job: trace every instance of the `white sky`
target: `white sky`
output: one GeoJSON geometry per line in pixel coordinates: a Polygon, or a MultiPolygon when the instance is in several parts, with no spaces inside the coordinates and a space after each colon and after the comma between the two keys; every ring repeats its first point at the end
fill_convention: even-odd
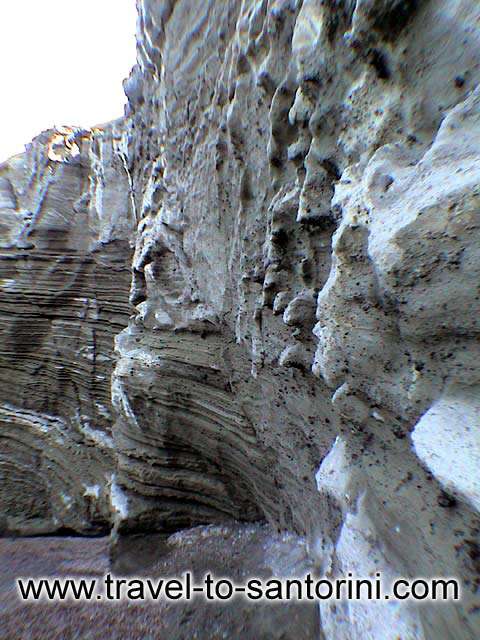
{"type": "Polygon", "coordinates": [[[87,127],[103,123],[121,116],[126,99],[123,93],[122,81],[135,63],[135,39],[136,17],[135,0],[0,0],[0,162],[15,154],[23,151],[25,144],[42,131],[54,126],[69,125],[87,127]]]}

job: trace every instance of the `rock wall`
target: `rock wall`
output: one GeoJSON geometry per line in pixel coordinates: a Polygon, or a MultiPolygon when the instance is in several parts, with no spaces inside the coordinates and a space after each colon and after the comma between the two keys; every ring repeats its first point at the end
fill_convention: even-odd
{"type": "Polygon", "coordinates": [[[46,132],[33,141],[24,155],[16,156],[0,167],[0,344],[0,510],[3,528],[11,532],[33,534],[65,529],[94,533],[111,528],[110,491],[115,458],[112,427],[110,382],[114,336],[128,323],[131,247],[135,224],[126,172],[121,160],[121,126],[116,124],[92,131],[63,130],[46,132]]]}
{"type": "MultiPolygon", "coordinates": [[[[476,639],[480,625],[480,395],[479,338],[480,9],[474,0],[205,0],[138,0],[138,61],[124,87],[129,102],[117,141],[102,133],[103,155],[88,146],[89,190],[80,189],[73,200],[109,184],[116,195],[100,228],[113,230],[103,244],[94,224],[93,238],[70,212],[59,252],[69,254],[71,245],[96,268],[95,284],[111,317],[78,322],[79,303],[59,304],[54,293],[45,293],[52,316],[62,310],[61,323],[75,310],[72,331],[85,330],[74,345],[62,341],[63,364],[74,381],[93,326],[104,330],[106,356],[115,333],[116,362],[111,385],[88,386],[83,374],[80,398],[59,383],[53,337],[48,340],[48,395],[31,382],[29,311],[18,310],[18,303],[34,306],[39,327],[55,322],[36,301],[39,283],[17,299],[18,276],[7,275],[3,288],[17,308],[6,316],[16,340],[15,363],[1,369],[23,397],[5,399],[6,470],[15,483],[1,487],[6,501],[24,480],[24,455],[33,456],[32,433],[43,442],[46,422],[59,414],[74,437],[68,449],[90,457],[84,466],[107,480],[96,504],[118,533],[174,530],[202,523],[264,519],[308,537],[309,551],[320,572],[332,578],[351,571],[364,577],[380,570],[387,581],[395,576],[458,576],[463,585],[463,600],[455,605],[382,605],[349,602],[320,605],[322,633],[327,639],[476,639]],[[115,411],[111,447],[84,447],[85,415],[94,432],[111,433],[92,407],[111,401],[115,411]],[[126,286],[113,286],[107,270],[113,253],[124,283],[133,218],[137,222],[130,294],[133,315],[127,322],[126,286]]],[[[16,240],[2,261],[31,271],[37,251],[16,240]]],[[[38,443],[40,459],[52,460],[67,448],[38,443]]],[[[71,527],[51,492],[41,505],[71,527]]],[[[15,188],[4,183],[8,214],[16,220],[15,188]]],[[[54,230],[73,208],[63,202],[51,217],[54,230]]],[[[77,164],[61,164],[64,194],[77,164]]],[[[28,487],[44,483],[51,471],[29,474],[28,487]]],[[[79,496],[79,477],[74,470],[66,482],[79,496]]],[[[95,299],[87,278],[77,297],[95,299]]],[[[36,178],[27,193],[41,194],[43,182],[36,178]]],[[[25,160],[16,159],[7,166],[7,177],[25,160]]],[[[85,195],[86,211],[97,210],[85,195]]]]}

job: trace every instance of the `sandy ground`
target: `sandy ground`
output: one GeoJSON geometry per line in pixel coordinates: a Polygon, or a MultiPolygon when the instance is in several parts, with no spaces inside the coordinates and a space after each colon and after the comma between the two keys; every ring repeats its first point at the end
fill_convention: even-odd
{"type": "MultiPolygon", "coordinates": [[[[0,539],[0,640],[221,640],[307,640],[319,637],[316,605],[292,603],[271,604],[253,603],[239,597],[228,603],[208,603],[200,598],[192,602],[108,603],[46,603],[24,604],[17,596],[15,582],[16,577],[72,576],[102,577],[111,570],[108,538],[46,538],[0,539]]],[[[198,581],[208,571],[219,577],[227,576],[237,581],[253,576],[274,577],[301,575],[309,568],[302,540],[286,535],[274,535],[265,525],[235,526],[198,527],[167,538],[159,536],[137,536],[123,539],[118,548],[118,558],[113,568],[116,575],[179,576],[185,571],[192,571],[198,581]]]]}

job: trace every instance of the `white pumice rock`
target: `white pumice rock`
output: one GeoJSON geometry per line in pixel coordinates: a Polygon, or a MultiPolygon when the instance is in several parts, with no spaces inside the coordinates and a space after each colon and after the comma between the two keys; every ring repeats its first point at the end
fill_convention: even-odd
{"type": "Polygon", "coordinates": [[[128,102],[124,118],[102,129],[47,132],[33,142],[26,154],[11,159],[0,167],[0,481],[0,512],[11,532],[47,532],[66,527],[83,533],[114,526],[117,537],[140,531],[172,532],[203,524],[221,527],[232,518],[248,522],[265,519],[280,529],[304,535],[312,562],[329,576],[380,571],[387,577],[457,577],[463,587],[460,603],[326,603],[321,605],[316,635],[329,640],[477,640],[480,623],[478,393],[480,382],[480,7],[475,0],[338,0],[334,2],[258,0],[138,0],[137,62],[125,86],[128,102]],[[72,498],[68,510],[60,498],[61,491],[72,498]],[[109,477],[115,475],[112,505],[109,477]]]}

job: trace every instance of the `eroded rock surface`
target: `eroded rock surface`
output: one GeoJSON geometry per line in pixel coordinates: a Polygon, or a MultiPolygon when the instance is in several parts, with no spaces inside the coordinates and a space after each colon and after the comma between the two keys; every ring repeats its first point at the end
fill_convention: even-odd
{"type": "MultiPolygon", "coordinates": [[[[381,570],[387,581],[397,576],[457,576],[464,587],[462,603],[413,606],[374,603],[325,603],[320,606],[321,630],[327,639],[476,639],[480,625],[479,341],[480,9],[474,0],[271,0],[139,1],[138,61],[124,87],[130,103],[109,163],[89,151],[94,186],[101,166],[119,168],[101,184],[118,181],[106,229],[114,229],[103,246],[132,268],[129,322],[125,286],[111,286],[108,266],[98,270],[105,305],[116,305],[104,339],[116,335],[116,362],[111,383],[102,393],[85,388],[76,402],[60,387],[50,401],[67,403],[68,411],[35,404],[35,395],[45,397],[29,376],[3,369],[20,398],[5,398],[6,464],[15,483],[43,481],[50,473],[21,474],[24,452],[16,441],[39,430],[31,422],[61,417],[75,433],[86,431],[72,416],[88,415],[92,430],[111,433],[92,408],[96,401],[115,410],[111,447],[87,449],[102,477],[110,477],[103,517],[119,534],[153,530],[168,532],[195,525],[261,519],[308,537],[310,555],[318,570],[331,578],[351,571],[364,577],[381,570]],[[135,253],[131,262],[126,238],[136,220],[135,253]]],[[[18,218],[18,189],[8,176],[1,194],[8,220],[18,218]]],[[[102,263],[70,216],[67,235],[97,266],[102,263]]],[[[36,252],[24,244],[9,250],[29,265],[36,252]]],[[[24,295],[7,320],[25,326],[24,295]]],[[[77,351],[67,346],[68,369],[78,369],[77,351]]],[[[20,352],[29,346],[25,330],[15,329],[20,352]]],[[[45,494],[45,508],[52,509],[58,494],[45,494]]],[[[67,484],[80,490],[75,470],[67,484]]],[[[37,200],[43,181],[30,186],[37,200]]],[[[85,456],[82,438],[72,446],[85,456]]],[[[10,244],[19,239],[9,222],[10,244]]],[[[41,326],[47,314],[35,306],[41,326]]],[[[36,305],[33,287],[26,301],[36,305]]],[[[81,295],[92,299],[90,284],[81,295]]],[[[2,489],[6,500],[16,489],[2,489]]]]}
{"type": "Polygon", "coordinates": [[[110,493],[115,456],[112,435],[111,378],[114,337],[129,320],[128,294],[130,278],[131,242],[135,228],[127,176],[121,160],[121,128],[114,123],[103,130],[46,132],[31,143],[26,153],[0,166],[1,207],[0,290],[0,507],[3,527],[12,532],[31,534],[67,529],[89,533],[110,528],[110,493]]]}

